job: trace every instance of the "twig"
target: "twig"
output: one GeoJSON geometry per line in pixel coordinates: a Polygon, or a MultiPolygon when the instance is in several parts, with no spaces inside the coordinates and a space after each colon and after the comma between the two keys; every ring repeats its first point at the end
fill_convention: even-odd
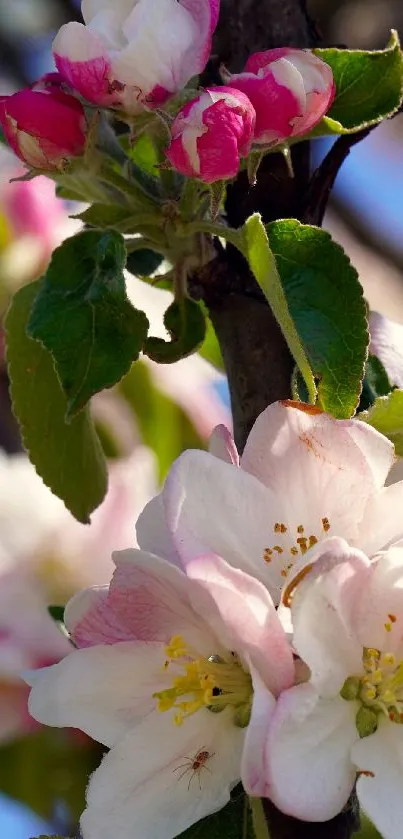
{"type": "Polygon", "coordinates": [[[340,136],[335,142],[322,162],[313,175],[307,191],[305,207],[302,216],[304,223],[321,226],[332,189],[339,171],[342,165],[348,156],[352,147],[367,137],[375,126],[369,126],[354,134],[340,136]]]}

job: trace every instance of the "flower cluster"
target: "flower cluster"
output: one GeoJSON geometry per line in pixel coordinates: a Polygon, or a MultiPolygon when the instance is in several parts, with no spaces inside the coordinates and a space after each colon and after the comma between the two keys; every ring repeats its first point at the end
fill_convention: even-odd
{"type": "MultiPolygon", "coordinates": [[[[82,0],[83,23],[73,22],[62,26],[54,41],[53,52],[58,73],[49,74],[32,88],[0,99],[0,122],[9,143],[17,155],[32,169],[62,169],[69,159],[82,155],[86,144],[87,121],[83,105],[119,112],[119,117],[131,123],[141,111],[161,108],[168,99],[182,92],[187,83],[205,69],[219,15],[219,0],[114,0],[82,0]]],[[[288,139],[305,135],[318,123],[331,105],[335,91],[331,68],[308,50],[283,48],[254,54],[249,58],[242,73],[231,75],[222,70],[226,84],[204,90],[179,110],[172,126],[171,141],[165,154],[172,166],[185,176],[198,178],[207,183],[232,178],[238,173],[241,158],[246,158],[254,146],[260,150],[286,143],[288,139]]]]}
{"type": "Polygon", "coordinates": [[[400,837],[402,813],[403,693],[403,521],[401,515],[403,483],[384,486],[394,459],[393,446],[386,438],[359,420],[339,421],[300,403],[285,402],[272,405],[258,417],[240,459],[228,429],[220,425],[213,433],[209,452],[187,451],[173,464],[161,493],[146,506],[137,523],[138,548],[114,554],[116,570],[109,586],[84,590],[69,602],[64,619],[76,649],[58,664],[27,674],[31,690],[30,711],[35,718],[50,725],[78,727],[111,749],[90,781],[81,827],[83,839],[130,839],[134,826],[143,837],[173,837],[227,802],[232,788],[240,779],[248,795],[268,797],[284,812],[308,821],[327,821],[345,806],[357,780],[359,800],[386,839],[400,837]]]}

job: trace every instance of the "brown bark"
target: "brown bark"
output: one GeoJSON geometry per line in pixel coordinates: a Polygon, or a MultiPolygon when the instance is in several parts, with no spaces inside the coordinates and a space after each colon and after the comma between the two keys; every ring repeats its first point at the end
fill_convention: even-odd
{"type": "MultiPolygon", "coordinates": [[[[206,302],[221,348],[228,377],[233,412],[235,437],[238,447],[242,451],[249,431],[258,415],[269,403],[289,396],[293,363],[281,332],[271,312],[241,255],[230,246],[224,250],[220,248],[216,259],[192,278],[191,291],[206,302]]],[[[222,62],[232,71],[240,71],[250,53],[279,46],[313,47],[316,42],[316,30],[307,14],[305,0],[221,0],[221,15],[213,47],[213,55],[203,79],[204,83],[219,83],[218,68],[222,62]]],[[[292,154],[295,177],[291,179],[281,154],[268,155],[259,170],[256,187],[250,188],[244,173],[228,188],[226,206],[228,221],[234,227],[239,227],[252,212],[259,211],[265,221],[288,217],[303,219],[308,203],[310,213],[316,195],[310,187],[309,144],[303,143],[293,147],[292,154]]],[[[322,824],[302,822],[280,813],[268,800],[264,803],[271,839],[346,839],[358,828],[356,802],[353,796],[343,812],[333,820],[322,824]]],[[[322,200],[317,177],[315,188],[319,191],[318,200],[322,200]]],[[[329,177],[323,181],[327,189],[329,177]]]]}

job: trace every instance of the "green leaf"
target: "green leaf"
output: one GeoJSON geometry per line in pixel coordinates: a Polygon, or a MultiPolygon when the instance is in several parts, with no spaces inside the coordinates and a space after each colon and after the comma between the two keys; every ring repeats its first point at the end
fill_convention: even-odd
{"type": "Polygon", "coordinates": [[[115,230],[124,234],[133,234],[151,226],[161,226],[161,217],[157,210],[148,213],[146,209],[134,213],[130,207],[114,204],[108,204],[96,203],[80,213],[72,216],[73,218],[81,220],[86,225],[97,228],[115,230]]]}
{"type": "Polygon", "coordinates": [[[147,277],[153,274],[159,267],[163,260],[163,255],[149,249],[141,249],[128,254],[126,266],[127,270],[135,276],[140,277],[147,277]]]}
{"type": "Polygon", "coordinates": [[[248,799],[243,790],[242,786],[239,784],[232,793],[230,802],[221,810],[205,818],[193,825],[180,835],[179,839],[225,839],[254,839],[254,834],[251,816],[248,803],[248,799]]]}
{"type": "Polygon", "coordinates": [[[71,419],[84,407],[92,395],[113,385],[120,380],[140,353],[146,337],[149,323],[144,313],[135,309],[127,298],[123,270],[126,260],[124,240],[117,232],[86,231],[66,240],[54,253],[51,262],[34,303],[28,327],[30,337],[40,341],[52,354],[58,376],[68,400],[66,418],[71,419]]]}
{"type": "Polygon", "coordinates": [[[396,455],[403,457],[403,390],[397,389],[387,396],[378,397],[372,407],[367,411],[357,414],[358,418],[368,423],[391,440],[395,447],[396,455]]]}
{"type": "Polygon", "coordinates": [[[366,370],[365,377],[370,388],[372,389],[376,396],[387,396],[392,391],[393,387],[389,380],[388,375],[382,363],[378,357],[372,354],[368,356],[366,364],[366,370]]]}
{"type": "Polygon", "coordinates": [[[403,96],[403,60],[398,37],[396,32],[392,32],[391,41],[385,50],[375,51],[328,49],[316,49],[315,54],[331,66],[336,86],[336,96],[323,125],[328,131],[321,131],[322,123],[314,130],[317,136],[322,133],[347,133],[356,131],[367,126],[373,125],[394,114],[400,106],[403,96]]]}
{"type": "Polygon", "coordinates": [[[22,288],[14,297],[5,321],[8,368],[11,382],[10,391],[14,410],[20,425],[24,445],[35,468],[47,486],[64,501],[65,505],[80,522],[88,523],[90,513],[101,503],[107,491],[107,475],[105,461],[88,408],[68,425],[65,423],[66,401],[55,372],[51,355],[37,342],[26,336],[26,326],[32,304],[39,287],[39,281],[22,288]]]}
{"type": "Polygon", "coordinates": [[[185,298],[179,302],[173,301],[166,311],[164,317],[164,324],[171,337],[171,341],[168,342],[160,338],[152,337],[147,338],[144,347],[144,353],[158,363],[173,363],[195,352],[204,341],[206,329],[205,317],[201,308],[197,303],[189,298],[185,298]]]}
{"type": "Polygon", "coordinates": [[[369,338],[365,303],[361,286],[356,272],[342,248],[332,240],[330,235],[322,229],[302,224],[294,219],[270,223],[267,228],[269,239],[288,304],[289,309],[318,385],[318,402],[323,409],[338,418],[350,417],[356,409],[360,395],[369,338]]]}
{"type": "Polygon", "coordinates": [[[288,305],[282,282],[283,278],[280,273],[270,246],[267,234],[259,214],[254,214],[246,222],[242,229],[246,256],[252,271],[259,285],[268,301],[285,337],[291,353],[296,362],[305,382],[311,402],[314,403],[316,398],[316,390],[313,375],[288,305]]]}
{"type": "Polygon", "coordinates": [[[382,363],[378,357],[374,355],[369,355],[366,364],[365,373],[358,410],[361,411],[368,410],[373,404],[378,396],[387,396],[394,388],[389,381],[387,373],[382,363]]]}

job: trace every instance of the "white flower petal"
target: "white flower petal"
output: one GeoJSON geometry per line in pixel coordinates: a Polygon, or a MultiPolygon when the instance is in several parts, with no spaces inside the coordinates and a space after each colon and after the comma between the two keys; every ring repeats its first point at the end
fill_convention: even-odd
{"type": "Polygon", "coordinates": [[[209,441],[209,452],[220,459],[239,467],[239,457],[235,442],[229,430],[226,426],[221,424],[214,428],[209,441]]]}
{"type": "Polygon", "coordinates": [[[256,669],[252,666],[250,667],[253,683],[254,693],[251,717],[250,722],[246,730],[245,742],[241,766],[241,774],[242,782],[246,792],[251,795],[265,797],[269,794],[268,777],[265,755],[269,726],[276,704],[275,698],[268,690],[256,669]]]}
{"type": "Polygon", "coordinates": [[[253,476],[207,453],[199,451],[187,451],[175,462],[167,478],[163,492],[168,526],[182,563],[185,567],[191,559],[201,554],[216,553],[234,566],[252,574],[268,586],[270,592],[277,601],[284,581],[280,574],[282,562],[267,565],[264,560],[264,552],[267,545],[274,543],[274,522],[282,519],[277,514],[278,502],[274,493],[267,489],[253,476]]]}
{"type": "Polygon", "coordinates": [[[164,839],[171,839],[205,816],[222,808],[229,799],[230,791],[239,778],[244,731],[234,727],[226,713],[212,714],[206,710],[198,712],[186,720],[181,728],[174,726],[168,714],[162,714],[152,720],[147,720],[118,743],[104,759],[100,767],[92,777],[87,793],[87,808],[82,817],[81,824],[83,839],[133,839],[134,831],[137,836],[164,839]],[[200,752],[208,752],[204,767],[197,771],[192,769],[192,763],[200,752]]]}
{"type": "Polygon", "coordinates": [[[346,701],[339,697],[330,700],[320,699],[313,687],[307,683],[284,692],[279,699],[271,721],[267,743],[267,761],[270,783],[269,796],[280,810],[299,819],[316,822],[326,821],[334,817],[343,809],[354,786],[356,771],[350,757],[351,747],[358,737],[355,724],[356,703],[346,701]]]}
{"type": "Polygon", "coordinates": [[[310,572],[299,582],[293,594],[291,604],[291,616],[294,633],[293,638],[294,649],[311,670],[311,681],[322,696],[332,696],[339,693],[347,677],[362,670],[362,643],[357,639],[355,614],[357,603],[371,570],[370,564],[364,554],[349,547],[345,540],[334,538],[325,541],[310,572]]]}
{"type": "Polygon", "coordinates": [[[358,543],[361,549],[369,556],[375,555],[378,551],[386,549],[390,545],[400,540],[403,536],[403,480],[382,489],[378,494],[369,499],[365,509],[363,518],[360,525],[358,543]]]}
{"type": "Polygon", "coordinates": [[[356,628],[356,635],[362,646],[371,647],[386,652],[399,652],[402,643],[403,601],[403,545],[391,548],[371,562],[368,575],[362,587],[354,609],[354,620],[356,628]]]}
{"type": "Polygon", "coordinates": [[[360,775],[357,784],[357,792],[360,804],[372,820],[384,839],[401,839],[403,819],[403,730],[401,726],[391,723],[385,719],[381,719],[377,730],[374,734],[358,741],[352,749],[352,757],[358,770],[367,774],[360,775]]]}
{"type": "Polygon", "coordinates": [[[393,461],[393,448],[387,439],[365,424],[354,420],[336,421],[325,414],[308,411],[295,406],[299,403],[278,403],[269,406],[258,418],[249,436],[241,461],[241,468],[247,470],[275,492],[286,504],[286,524],[295,528],[299,521],[305,528],[305,534],[312,533],[319,538],[322,518],[328,518],[330,525],[329,535],[338,535],[350,540],[357,537],[359,524],[367,501],[371,494],[382,486],[393,461]]]}
{"type": "Polygon", "coordinates": [[[176,565],[181,565],[179,556],[173,543],[172,536],[167,525],[163,498],[163,494],[159,493],[145,506],[136,523],[136,537],[140,548],[163,558],[176,565]]]}
{"type": "Polygon", "coordinates": [[[151,713],[155,716],[156,703],[152,696],[154,692],[168,686],[162,670],[164,652],[161,645],[126,642],[109,646],[98,646],[73,652],[58,664],[25,674],[26,681],[32,686],[29,702],[29,710],[34,719],[51,726],[78,728],[100,742],[110,747],[129,731],[140,718],[151,713]]]}

